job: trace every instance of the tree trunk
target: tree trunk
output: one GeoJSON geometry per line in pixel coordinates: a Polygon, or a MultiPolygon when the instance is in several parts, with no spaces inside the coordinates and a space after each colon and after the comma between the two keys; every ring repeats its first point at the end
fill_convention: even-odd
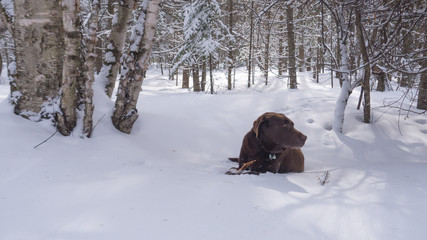
{"type": "MultiPolygon", "coordinates": [[[[418,89],[419,90],[418,94],[417,107],[419,109],[427,110],[427,71],[423,71],[425,72],[422,72],[420,82],[418,89]]],[[[423,69],[427,69],[427,61],[424,61],[423,68],[423,69]]]]}
{"type": "Polygon", "coordinates": [[[121,56],[122,58],[124,43],[126,38],[126,34],[129,27],[129,23],[132,16],[132,10],[134,7],[134,0],[112,0],[117,3],[117,11],[115,14],[117,21],[112,22],[112,26],[107,42],[106,46],[104,64],[100,72],[104,75],[106,75],[105,82],[105,90],[107,95],[111,98],[114,90],[115,84],[119,70],[121,66],[120,61],[121,56]]]}
{"type": "Polygon", "coordinates": [[[98,17],[98,13],[100,8],[100,1],[94,0],[92,2],[91,16],[89,20],[89,27],[86,39],[85,40],[86,53],[85,60],[84,68],[83,68],[85,76],[83,100],[84,104],[83,132],[87,137],[91,137],[93,126],[93,113],[94,109],[93,100],[93,84],[95,75],[96,65],[96,55],[95,48],[97,40],[98,17]]]}
{"type": "MultiPolygon", "coordinates": [[[[228,90],[231,90],[232,88],[232,74],[234,62],[233,49],[234,51],[233,41],[231,40],[229,41],[228,52],[228,90]]],[[[233,33],[233,0],[228,0],[228,4],[229,24],[229,34],[232,35],[233,33]]]]}
{"type": "Polygon", "coordinates": [[[187,88],[187,89],[189,88],[189,84],[190,68],[188,66],[184,66],[183,69],[182,74],[183,72],[182,88],[187,88]]]}
{"type": "MultiPolygon", "coordinates": [[[[341,48],[341,44],[338,36],[337,39],[337,44],[336,49],[337,47],[336,54],[336,58],[338,66],[336,67],[340,67],[342,64],[342,56],[341,52],[342,52],[341,48]]],[[[338,71],[336,71],[336,75],[335,75],[339,80],[340,86],[343,87],[343,82],[344,80],[342,76],[342,73],[338,71]]],[[[331,68],[332,66],[332,58],[331,60],[331,68]]],[[[340,33],[336,34],[339,35],[340,33]]],[[[331,44],[332,46],[332,41],[331,44]]],[[[343,34],[342,32],[341,34],[343,34]]]]}
{"type": "Polygon", "coordinates": [[[202,69],[201,84],[201,89],[204,93],[206,86],[206,82],[207,72],[206,59],[204,58],[202,65],[202,69]]]}
{"type": "Polygon", "coordinates": [[[266,26],[267,32],[265,44],[264,59],[264,68],[263,66],[265,81],[265,85],[268,85],[268,77],[269,69],[270,47],[271,29],[272,24],[271,23],[271,12],[269,11],[267,11],[266,16],[266,26]]]}
{"type": "Polygon", "coordinates": [[[154,42],[154,40],[158,18],[160,0],[150,0],[137,19],[136,24],[133,30],[133,34],[130,39],[130,53],[124,56],[123,65],[123,71],[120,78],[120,82],[115,107],[112,118],[113,125],[119,130],[125,133],[130,133],[134,124],[138,117],[138,111],[136,107],[144,76],[148,67],[149,59],[154,42]]]}
{"type": "Polygon", "coordinates": [[[199,67],[197,63],[194,63],[192,66],[193,83],[193,88],[194,92],[200,92],[201,90],[200,86],[199,71],[199,67]]]}
{"type": "Polygon", "coordinates": [[[349,60],[347,46],[347,38],[346,34],[350,31],[346,27],[346,23],[344,14],[342,6],[339,6],[337,12],[337,25],[340,24],[342,28],[338,33],[338,41],[340,45],[340,51],[341,51],[339,55],[341,59],[339,72],[341,73],[342,79],[342,86],[339,97],[338,97],[335,108],[333,125],[332,127],[334,131],[338,133],[342,133],[346,108],[348,100],[354,88],[350,81],[349,74],[349,60]]]}
{"type": "Polygon", "coordinates": [[[304,36],[301,36],[301,42],[298,48],[299,53],[298,57],[299,59],[298,63],[299,67],[299,72],[304,72],[305,70],[305,55],[304,36]]]}
{"type": "Polygon", "coordinates": [[[364,123],[370,123],[370,69],[369,58],[366,45],[365,43],[365,39],[363,34],[363,30],[361,17],[360,6],[358,6],[355,10],[355,20],[358,39],[359,45],[363,60],[364,68],[363,72],[364,71],[362,83],[362,86],[364,86],[364,123]]]}
{"type": "Polygon", "coordinates": [[[36,121],[45,118],[53,117],[58,110],[59,89],[61,84],[64,53],[64,46],[62,18],[62,7],[59,1],[53,1],[35,0],[31,1],[23,0],[14,0],[15,17],[13,34],[15,45],[16,71],[11,72],[12,81],[10,82],[11,88],[11,101],[14,106],[14,113],[36,121]]]}
{"type": "Polygon", "coordinates": [[[284,14],[280,14],[279,20],[281,27],[279,28],[280,30],[278,45],[278,52],[279,56],[278,63],[278,75],[281,76],[283,75],[284,67],[285,63],[284,62],[285,58],[284,57],[284,45],[283,40],[285,36],[284,35],[285,29],[283,28],[284,24],[283,25],[284,18],[284,14]]]}
{"type": "Polygon", "coordinates": [[[386,73],[380,68],[376,65],[374,65],[371,69],[371,71],[376,78],[378,82],[376,91],[384,92],[385,91],[386,77],[386,73]]]}
{"type": "Polygon", "coordinates": [[[286,9],[287,19],[287,36],[289,55],[288,60],[289,58],[289,69],[290,87],[291,89],[295,89],[297,88],[296,69],[295,48],[294,26],[293,17],[293,11],[292,6],[288,5],[286,9]]]}
{"type": "Polygon", "coordinates": [[[77,119],[77,113],[76,113],[78,98],[78,80],[81,69],[81,51],[82,35],[80,29],[81,26],[78,14],[78,5],[76,0],[62,0],[63,14],[64,36],[64,60],[62,76],[60,108],[62,110],[56,114],[57,122],[57,129],[61,134],[66,136],[70,135],[76,125],[77,119]]]}
{"type": "Polygon", "coordinates": [[[0,51],[0,76],[2,72],[3,64],[2,54],[0,51]]]}
{"type": "Polygon", "coordinates": [[[214,89],[213,74],[213,67],[212,60],[212,56],[210,53],[209,58],[209,62],[210,78],[211,94],[214,94],[214,89]]]}
{"type": "MultiPolygon", "coordinates": [[[[404,36],[402,43],[401,55],[404,55],[402,56],[400,62],[402,63],[402,67],[403,69],[414,70],[412,69],[411,68],[411,59],[412,57],[410,55],[414,47],[414,40],[413,33],[409,31],[410,27],[410,23],[404,23],[403,26],[401,34],[404,36]]],[[[402,87],[412,87],[414,83],[414,75],[403,72],[401,74],[401,78],[398,84],[402,87]]],[[[410,9],[411,12],[414,9],[410,9]]]]}
{"type": "MultiPolygon", "coordinates": [[[[427,51],[424,51],[423,55],[423,59],[420,64],[421,65],[421,69],[425,69],[424,70],[421,74],[420,78],[420,82],[418,88],[418,94],[417,107],[418,109],[427,110],[427,59],[427,51]]],[[[424,33],[424,48],[427,48],[427,24],[424,24],[422,28],[421,29],[424,33]]]]}
{"type": "Polygon", "coordinates": [[[248,66],[248,89],[251,85],[251,78],[253,63],[253,58],[252,54],[253,48],[253,41],[254,25],[253,21],[254,1],[252,0],[251,2],[250,21],[250,32],[249,47],[248,66]]]}
{"type": "Polygon", "coordinates": [[[323,51],[321,46],[323,46],[322,42],[322,38],[320,37],[318,37],[318,44],[316,54],[316,59],[315,74],[315,78],[317,83],[319,83],[319,76],[321,70],[323,73],[323,51]]]}

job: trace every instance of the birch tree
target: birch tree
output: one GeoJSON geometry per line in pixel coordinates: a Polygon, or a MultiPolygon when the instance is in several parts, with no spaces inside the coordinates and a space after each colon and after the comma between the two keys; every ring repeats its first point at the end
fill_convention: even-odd
{"type": "Polygon", "coordinates": [[[80,19],[78,15],[79,7],[76,0],[62,0],[63,15],[62,15],[64,30],[64,60],[62,72],[61,94],[60,105],[60,111],[56,112],[57,126],[58,131],[63,135],[70,135],[77,123],[77,115],[76,111],[78,103],[78,93],[79,89],[78,85],[81,69],[81,56],[82,52],[81,50],[82,36],[80,19]]]}
{"type": "Polygon", "coordinates": [[[118,6],[115,9],[112,25],[108,38],[105,53],[106,57],[105,57],[103,66],[101,70],[102,75],[106,77],[103,80],[105,84],[107,96],[112,97],[113,92],[117,76],[121,65],[120,62],[123,52],[124,45],[126,37],[126,33],[129,28],[129,24],[132,14],[133,9],[135,4],[133,0],[114,0],[113,3],[118,6]]]}
{"type": "Polygon", "coordinates": [[[119,130],[125,133],[130,133],[135,122],[139,115],[136,107],[143,79],[148,68],[149,58],[153,46],[160,5],[160,0],[145,0],[142,4],[142,9],[133,28],[132,34],[130,38],[130,46],[127,54],[123,56],[123,71],[120,78],[119,88],[117,94],[117,99],[115,103],[115,107],[112,118],[113,125],[119,130]]]}
{"type": "Polygon", "coordinates": [[[52,1],[36,0],[32,1],[20,0],[14,0],[15,12],[12,32],[15,44],[16,69],[11,71],[11,101],[14,106],[14,110],[15,114],[34,120],[38,121],[43,118],[52,118],[58,110],[59,97],[59,91],[61,83],[64,51],[64,40],[63,36],[64,32],[62,24],[62,6],[59,1],[52,1]]]}
{"type": "Polygon", "coordinates": [[[348,23],[351,16],[352,10],[351,5],[347,2],[341,1],[337,3],[337,5],[332,6],[331,2],[325,0],[321,0],[322,2],[330,11],[337,27],[339,48],[340,50],[339,55],[341,60],[338,72],[339,71],[342,77],[342,87],[336,103],[334,114],[333,126],[332,127],[334,131],[338,133],[342,133],[346,108],[348,100],[355,86],[355,84],[352,85],[349,75],[349,56],[347,46],[350,31],[348,23]]]}
{"type": "Polygon", "coordinates": [[[86,51],[84,64],[83,71],[84,76],[83,93],[82,97],[84,105],[83,129],[83,133],[88,137],[90,137],[92,133],[93,125],[93,120],[92,118],[94,109],[93,100],[93,84],[95,76],[95,62],[96,58],[95,47],[97,40],[98,18],[98,14],[100,7],[100,0],[92,0],[91,9],[89,13],[89,17],[88,30],[84,39],[84,43],[86,51]]]}

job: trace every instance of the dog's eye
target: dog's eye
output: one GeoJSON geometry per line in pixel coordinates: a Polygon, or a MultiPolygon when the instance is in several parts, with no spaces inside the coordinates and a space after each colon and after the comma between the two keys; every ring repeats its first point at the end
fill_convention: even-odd
{"type": "Polygon", "coordinates": [[[294,124],[292,124],[294,123],[289,120],[285,120],[283,127],[287,128],[292,127],[293,127],[294,124]]]}

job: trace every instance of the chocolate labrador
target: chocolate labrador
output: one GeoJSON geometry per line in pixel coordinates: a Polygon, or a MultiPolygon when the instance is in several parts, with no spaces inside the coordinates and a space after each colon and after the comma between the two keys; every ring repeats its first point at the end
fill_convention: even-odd
{"type": "Polygon", "coordinates": [[[271,112],[266,112],[253,122],[253,127],[244,137],[239,158],[230,158],[231,161],[239,162],[239,169],[246,163],[256,160],[248,169],[252,172],[259,172],[264,173],[268,171],[275,173],[304,172],[304,156],[300,148],[304,145],[307,138],[306,136],[294,128],[294,123],[283,114],[271,112]]]}

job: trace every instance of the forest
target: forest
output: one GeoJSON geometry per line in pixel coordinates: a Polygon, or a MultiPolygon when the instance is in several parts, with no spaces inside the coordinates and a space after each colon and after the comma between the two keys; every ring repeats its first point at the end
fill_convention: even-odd
{"type": "Polygon", "coordinates": [[[0,0],[0,240],[63,240],[218,239],[376,239],[424,239],[426,235],[427,203],[427,7],[427,0],[53,0],[0,0]],[[258,118],[267,111],[286,115],[306,138],[300,150],[303,155],[303,173],[226,174],[238,165],[228,159],[238,157],[245,134],[253,132],[258,118]]]}
{"type": "Polygon", "coordinates": [[[427,64],[426,55],[426,1],[266,1],[112,1],[36,1],[2,0],[1,15],[1,55],[8,71],[11,90],[10,102],[14,105],[14,113],[34,121],[50,117],[61,134],[68,135],[73,131],[78,120],[77,111],[83,111],[84,135],[90,137],[93,126],[93,92],[92,87],[96,74],[104,83],[107,96],[112,97],[117,78],[119,83],[112,122],[116,128],[129,134],[138,115],[136,105],[146,70],[150,65],[159,65],[163,73],[186,89],[192,78],[191,91],[216,93],[212,70],[223,69],[227,70],[228,90],[234,89],[235,81],[234,72],[237,67],[245,66],[247,70],[247,87],[254,85],[254,70],[259,67],[266,85],[270,83],[272,76],[287,78],[290,89],[297,88],[296,72],[311,71],[314,79],[319,82],[319,73],[330,72],[331,78],[338,77],[340,86],[333,86],[342,88],[335,110],[334,130],[341,132],[347,100],[353,89],[362,85],[363,89],[360,97],[363,107],[365,124],[371,122],[370,91],[392,91],[392,81],[414,93],[406,95],[417,109],[427,110],[426,81],[427,64]]]}

